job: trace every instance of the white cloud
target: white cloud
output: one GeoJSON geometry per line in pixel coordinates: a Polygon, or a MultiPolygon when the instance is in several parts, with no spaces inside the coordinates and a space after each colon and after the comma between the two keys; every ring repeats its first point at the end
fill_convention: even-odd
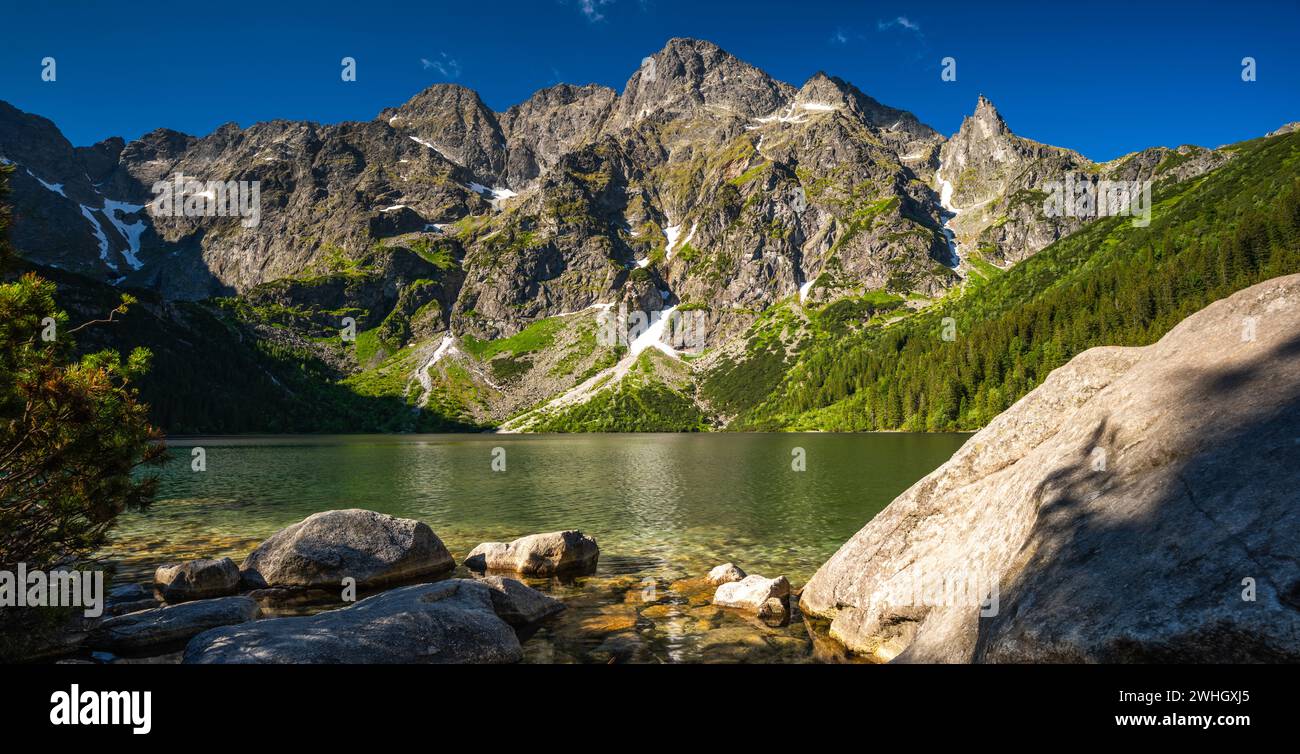
{"type": "Polygon", "coordinates": [[[615,0],[578,0],[577,4],[580,10],[589,22],[597,22],[604,19],[603,13],[601,13],[600,8],[608,4],[612,4],[615,0]]]}
{"type": "Polygon", "coordinates": [[[461,66],[458,60],[449,56],[446,52],[441,52],[438,58],[433,60],[426,58],[419,58],[423,68],[427,70],[431,69],[437,72],[445,78],[452,79],[460,78],[461,72],[461,66]]]}
{"type": "Polygon", "coordinates": [[[848,43],[849,38],[846,32],[841,28],[837,28],[830,38],[830,43],[835,44],[844,45],[848,43]]]}
{"type": "Polygon", "coordinates": [[[910,31],[920,32],[921,28],[919,24],[910,20],[904,16],[899,16],[890,21],[878,21],[877,26],[879,30],[886,30],[895,27],[901,27],[910,31]]]}

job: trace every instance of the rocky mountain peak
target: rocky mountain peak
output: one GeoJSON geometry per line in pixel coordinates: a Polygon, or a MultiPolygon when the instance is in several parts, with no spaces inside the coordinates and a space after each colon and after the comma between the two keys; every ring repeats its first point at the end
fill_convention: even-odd
{"type": "Polygon", "coordinates": [[[469,112],[487,109],[476,91],[462,85],[453,83],[436,83],[425,88],[410,98],[407,102],[395,109],[389,108],[380,114],[387,120],[389,110],[393,110],[393,114],[415,117],[427,111],[452,109],[469,112]]]}
{"type": "Polygon", "coordinates": [[[506,161],[506,141],[496,115],[482,101],[476,91],[457,84],[441,83],[428,87],[397,108],[386,108],[378,115],[379,119],[426,147],[434,150],[450,161],[467,168],[477,176],[493,178],[503,175],[506,161]]]}
{"type": "Polygon", "coordinates": [[[794,101],[797,107],[819,109],[830,107],[839,109],[878,130],[904,132],[912,138],[938,139],[937,132],[921,123],[911,113],[884,105],[841,78],[819,71],[809,78],[796,94],[794,101]]]}
{"type": "Polygon", "coordinates": [[[103,182],[108,179],[117,166],[122,152],[125,146],[125,141],[120,137],[114,136],[87,147],[75,147],[74,151],[85,169],[86,177],[96,184],[103,182]]]}
{"type": "Polygon", "coordinates": [[[807,102],[822,101],[829,104],[848,105],[853,98],[850,92],[856,90],[846,82],[839,78],[831,76],[822,71],[818,71],[805,82],[796,95],[796,101],[802,103],[807,102]]]}
{"type": "Polygon", "coordinates": [[[978,136],[986,139],[997,135],[1011,133],[1009,128],[992,102],[980,93],[974,114],[965,120],[962,127],[964,131],[969,121],[973,129],[978,129],[978,136]]]}
{"type": "Polygon", "coordinates": [[[711,42],[685,38],[673,38],[660,51],[646,58],[628,81],[620,98],[612,126],[620,128],[657,113],[694,114],[703,111],[734,114],[741,117],[752,118],[769,114],[785,103],[794,93],[793,88],[772,78],[761,70],[740,60],[711,42]]]}

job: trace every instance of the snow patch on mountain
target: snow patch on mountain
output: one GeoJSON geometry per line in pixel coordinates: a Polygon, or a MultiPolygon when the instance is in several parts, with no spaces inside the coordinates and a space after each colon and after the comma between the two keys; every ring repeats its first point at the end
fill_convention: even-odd
{"type": "Polygon", "coordinates": [[[45,181],[33,173],[30,169],[26,169],[26,171],[29,175],[40,183],[45,188],[66,198],[63,188],[63,184],[53,184],[45,181]]]}
{"type": "Polygon", "coordinates": [[[141,248],[141,238],[147,226],[144,216],[132,223],[128,223],[117,214],[128,215],[142,213],[145,205],[136,205],[105,198],[103,212],[126,242],[127,248],[121,253],[133,270],[140,270],[144,264],[137,258],[141,248]]]}
{"type": "Polygon", "coordinates": [[[935,176],[940,185],[940,204],[943,211],[941,215],[941,229],[948,243],[951,256],[951,267],[955,267],[960,263],[959,248],[955,233],[951,227],[951,221],[957,217],[961,211],[952,204],[952,197],[954,189],[950,181],[942,177],[943,165],[942,162],[936,170],[935,176]]]}
{"type": "Polygon", "coordinates": [[[117,269],[116,263],[111,260],[109,256],[109,241],[99,221],[94,215],[93,210],[83,205],[79,205],[83,216],[91,223],[93,232],[99,243],[100,251],[100,259],[115,270],[117,269]]]}

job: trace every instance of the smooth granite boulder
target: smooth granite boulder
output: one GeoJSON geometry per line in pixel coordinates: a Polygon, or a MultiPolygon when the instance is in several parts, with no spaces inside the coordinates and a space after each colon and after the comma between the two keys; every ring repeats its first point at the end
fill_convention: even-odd
{"type": "Polygon", "coordinates": [[[87,641],[88,646],[96,649],[129,650],[183,641],[212,628],[248,622],[260,616],[260,610],[256,601],[242,596],[232,596],[212,599],[200,600],[133,612],[104,620],[87,641]]]}
{"type": "Polygon", "coordinates": [[[514,629],[495,613],[490,586],[468,579],[452,579],[429,584],[416,584],[381,593],[344,608],[305,617],[270,618],[244,625],[215,629],[196,636],[187,647],[182,662],[193,664],[265,664],[288,663],[319,664],[385,664],[510,663],[520,661],[523,653],[514,629]]]}
{"type": "Polygon", "coordinates": [[[218,559],[199,559],[161,566],[155,570],[155,582],[166,601],[179,601],[232,595],[238,591],[240,580],[239,568],[229,557],[218,559]]]}
{"type": "Polygon", "coordinates": [[[535,623],[564,610],[565,604],[517,580],[496,575],[490,574],[477,579],[491,589],[490,595],[496,614],[511,625],[521,626],[535,623]]]}
{"type": "Polygon", "coordinates": [[[713,605],[745,609],[758,613],[769,599],[774,599],[781,601],[788,600],[790,592],[790,585],[785,575],[771,579],[756,575],[750,575],[739,581],[724,583],[718,587],[713,598],[713,605]]]}
{"type": "Polygon", "coordinates": [[[801,593],[800,610],[831,618],[831,634],[853,650],[884,660],[930,662],[1300,662],[1300,373],[1300,274],[1260,283],[1194,313],[1150,347],[1096,347],[1077,356],[969,440],[948,462],[901,494],[822,566],[801,593]]]}
{"type": "Polygon", "coordinates": [[[532,575],[551,575],[559,573],[589,573],[595,569],[599,554],[599,548],[595,540],[576,530],[567,530],[521,537],[509,543],[492,542],[480,544],[471,551],[464,562],[465,566],[475,571],[494,570],[503,570],[532,575]]]}
{"type": "Polygon", "coordinates": [[[360,509],[322,511],[278,532],[264,542],[244,560],[242,577],[245,583],[272,586],[339,587],[345,577],[354,578],[358,586],[374,586],[442,573],[455,567],[454,560],[439,538],[425,523],[360,509]]]}
{"type": "Polygon", "coordinates": [[[727,583],[735,582],[743,580],[747,575],[742,569],[729,562],[712,568],[707,576],[708,583],[715,586],[727,583]]]}

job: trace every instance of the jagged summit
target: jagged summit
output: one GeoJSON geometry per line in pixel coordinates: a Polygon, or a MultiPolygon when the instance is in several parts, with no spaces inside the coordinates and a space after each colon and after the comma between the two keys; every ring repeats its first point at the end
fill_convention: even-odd
{"type": "Polygon", "coordinates": [[[485,105],[477,92],[459,84],[439,83],[426,88],[397,108],[386,108],[377,117],[393,128],[403,132],[427,148],[435,150],[445,158],[468,169],[476,175],[495,176],[504,172],[507,158],[506,141],[495,113],[485,105]]]}
{"type": "Polygon", "coordinates": [[[916,138],[933,139],[939,136],[935,130],[922,123],[911,113],[884,105],[841,78],[818,71],[805,82],[796,95],[794,103],[801,106],[833,106],[841,109],[871,126],[886,131],[903,131],[916,138]]]}
{"type": "Polygon", "coordinates": [[[758,68],[742,61],[711,42],[685,38],[672,38],[661,50],[646,58],[625,85],[612,121],[614,126],[620,128],[658,112],[679,112],[713,109],[749,117],[766,115],[785,103],[794,93],[794,87],[774,79],[758,68]]]}
{"type": "Polygon", "coordinates": [[[980,129],[978,135],[983,138],[989,138],[997,135],[1010,133],[1010,129],[992,102],[984,95],[980,93],[974,113],[963,121],[962,130],[966,129],[968,123],[974,128],[980,129]]]}
{"type": "Polygon", "coordinates": [[[667,41],[661,52],[687,50],[707,54],[721,54],[729,57],[733,57],[718,45],[708,40],[689,37],[673,37],[667,41]]]}

